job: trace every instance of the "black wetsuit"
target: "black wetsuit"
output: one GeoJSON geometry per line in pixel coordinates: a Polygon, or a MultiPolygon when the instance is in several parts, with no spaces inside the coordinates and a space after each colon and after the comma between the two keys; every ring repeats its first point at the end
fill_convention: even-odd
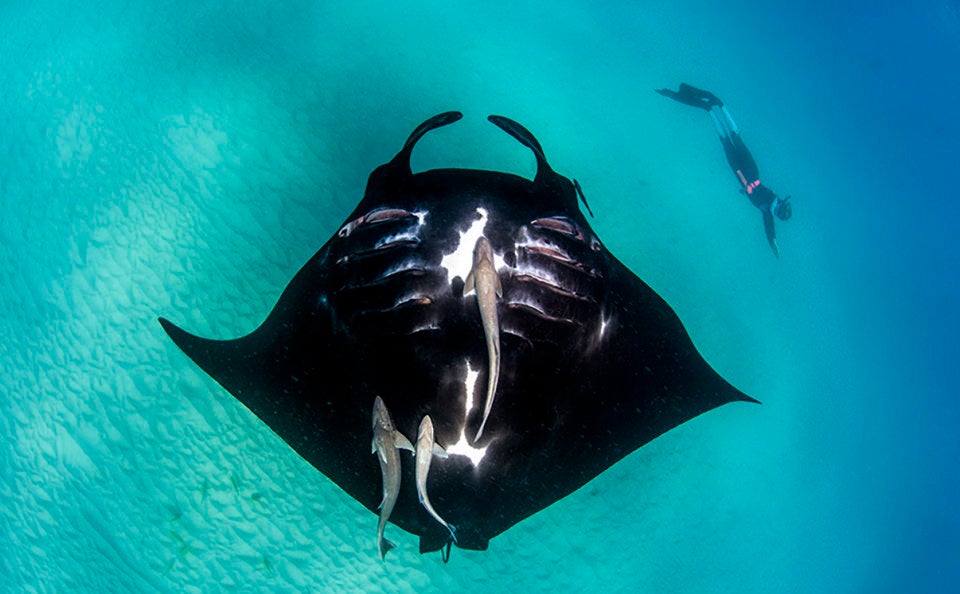
{"type": "Polygon", "coordinates": [[[768,241],[776,256],[780,256],[776,240],[774,214],[780,199],[772,190],[760,183],[758,167],[752,155],[743,142],[736,124],[725,108],[723,102],[712,93],[681,83],[678,91],[659,88],[656,92],[679,102],[708,111],[713,119],[722,143],[728,163],[736,175],[743,191],[754,206],[762,212],[764,228],[768,241]]]}
{"type": "Polygon", "coordinates": [[[777,256],[780,256],[776,240],[773,206],[777,200],[777,195],[759,181],[759,171],[754,159],[749,151],[742,141],[739,134],[733,134],[728,138],[720,138],[729,164],[736,174],[744,192],[753,205],[761,211],[764,228],[769,243],[777,256]]]}

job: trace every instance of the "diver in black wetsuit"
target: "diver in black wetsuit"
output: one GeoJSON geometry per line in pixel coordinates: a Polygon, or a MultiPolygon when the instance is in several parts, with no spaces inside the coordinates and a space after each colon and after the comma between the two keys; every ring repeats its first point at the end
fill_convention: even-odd
{"type": "Polygon", "coordinates": [[[740,132],[738,127],[721,100],[712,93],[681,83],[678,92],[663,88],[655,91],[660,94],[685,104],[704,109],[708,112],[720,137],[729,164],[737,176],[743,191],[751,201],[762,213],[764,227],[768,241],[776,256],[779,257],[779,249],[776,242],[774,216],[785,221],[791,219],[792,213],[791,196],[781,198],[760,182],[758,168],[754,159],[740,137],[740,132]]]}

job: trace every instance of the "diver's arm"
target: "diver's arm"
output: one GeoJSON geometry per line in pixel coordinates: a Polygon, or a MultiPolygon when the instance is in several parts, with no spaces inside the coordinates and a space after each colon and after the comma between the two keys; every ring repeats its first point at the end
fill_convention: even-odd
{"type": "Polygon", "coordinates": [[[779,249],[776,241],[775,230],[775,224],[773,214],[768,210],[762,211],[763,223],[766,236],[771,247],[776,257],[779,258],[779,249]]]}

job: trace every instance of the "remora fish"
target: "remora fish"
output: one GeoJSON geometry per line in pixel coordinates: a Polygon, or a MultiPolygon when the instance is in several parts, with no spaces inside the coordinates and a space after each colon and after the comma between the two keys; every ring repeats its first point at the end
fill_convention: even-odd
{"type": "Polygon", "coordinates": [[[488,385],[483,418],[474,441],[478,441],[481,437],[492,407],[499,376],[500,364],[500,352],[499,323],[497,311],[497,297],[502,297],[502,287],[494,264],[492,247],[487,239],[482,236],[477,240],[474,252],[473,267],[465,280],[464,295],[475,289],[488,352],[489,369],[488,374],[488,385]]]}
{"type": "Polygon", "coordinates": [[[383,559],[388,551],[396,546],[384,537],[385,526],[395,506],[399,493],[401,477],[400,470],[400,458],[398,448],[413,451],[413,446],[407,438],[397,431],[386,407],[381,398],[377,396],[375,400],[372,420],[373,424],[373,432],[372,453],[377,453],[380,464],[383,482],[383,497],[380,507],[380,514],[377,535],[380,558],[383,559]]]}
{"type": "Polygon", "coordinates": [[[443,458],[447,458],[447,453],[439,444],[434,443],[434,428],[431,418],[427,414],[422,420],[419,426],[416,448],[416,484],[419,501],[432,516],[449,530],[454,542],[456,542],[455,527],[444,520],[434,509],[427,494],[427,480],[433,455],[443,458]]]}

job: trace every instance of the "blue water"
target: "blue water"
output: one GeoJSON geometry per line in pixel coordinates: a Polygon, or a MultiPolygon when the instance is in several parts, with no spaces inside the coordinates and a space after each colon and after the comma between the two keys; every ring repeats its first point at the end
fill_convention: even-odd
{"type": "Polygon", "coordinates": [[[785,3],[738,0],[647,3],[553,2],[247,2],[89,3],[41,1],[0,5],[0,502],[0,590],[15,592],[265,591],[946,592],[960,584],[960,411],[954,385],[958,312],[957,174],[960,150],[960,4],[953,0],[785,3]],[[417,553],[417,538],[389,527],[399,546],[382,564],[375,553],[375,517],[319,474],[171,345],[154,319],[165,314],[198,334],[228,338],[246,333],[264,318],[288,280],[333,232],[360,198],[369,171],[392,156],[417,122],[449,108],[465,112],[464,121],[425,137],[414,154],[414,169],[453,166],[499,169],[532,176],[533,157],[483,118],[497,112],[520,121],[538,136],[555,170],[580,180],[597,215],[593,226],[606,245],[673,305],[707,360],[730,381],[765,404],[725,406],[665,434],[565,499],[494,539],[487,552],[455,551],[450,564],[417,553]],[[683,81],[710,89],[727,102],[770,187],[794,195],[794,218],[779,226],[780,260],[765,245],[759,215],[738,192],[707,116],[652,93],[683,81]]]}

